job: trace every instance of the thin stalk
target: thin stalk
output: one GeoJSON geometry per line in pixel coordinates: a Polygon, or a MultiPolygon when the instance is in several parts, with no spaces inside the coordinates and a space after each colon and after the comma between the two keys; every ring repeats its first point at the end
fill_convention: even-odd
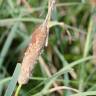
{"type": "MultiPolygon", "coordinates": [[[[83,58],[87,57],[88,53],[89,53],[90,45],[91,38],[92,34],[92,28],[93,24],[92,20],[90,20],[88,30],[87,38],[85,44],[84,53],[83,54],[83,58]]],[[[82,91],[84,90],[84,84],[85,74],[86,76],[85,71],[85,64],[83,62],[80,66],[80,77],[79,86],[79,90],[82,91]]]]}
{"type": "Polygon", "coordinates": [[[44,21],[43,19],[33,18],[35,17],[28,18],[22,17],[24,18],[10,18],[4,19],[0,19],[0,25],[4,25],[4,23],[11,22],[21,21],[22,22],[35,22],[40,23],[44,21]]]}
{"type": "Polygon", "coordinates": [[[96,91],[85,91],[87,92],[83,92],[76,94],[70,95],[73,96],[94,96],[92,95],[96,96],[96,91]]]}
{"type": "Polygon", "coordinates": [[[22,86],[22,84],[18,84],[20,85],[18,86],[16,92],[14,96],[19,96],[19,93],[22,86]]]}
{"type": "Polygon", "coordinates": [[[7,77],[9,78],[5,78],[2,80],[0,80],[0,85],[1,85],[11,80],[11,77],[7,77]]]}
{"type": "Polygon", "coordinates": [[[33,96],[42,96],[48,94],[50,94],[58,90],[68,90],[78,93],[78,90],[70,87],[62,86],[60,86],[56,88],[52,88],[44,93],[41,92],[34,95],[30,95],[33,96]]]}
{"type": "MultiPolygon", "coordinates": [[[[54,49],[56,53],[60,59],[63,65],[64,68],[65,66],[69,65],[67,61],[65,59],[63,55],[62,57],[62,55],[58,50],[56,47],[54,49]]],[[[68,87],[69,85],[69,78],[68,73],[67,71],[64,75],[64,85],[68,87]]],[[[64,91],[64,96],[69,96],[70,93],[68,89],[67,91],[64,91]]]]}

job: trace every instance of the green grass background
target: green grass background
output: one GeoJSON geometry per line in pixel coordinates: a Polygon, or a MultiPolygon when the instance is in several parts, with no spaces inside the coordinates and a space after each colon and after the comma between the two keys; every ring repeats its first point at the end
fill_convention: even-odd
{"type": "MultiPolygon", "coordinates": [[[[96,31],[95,24],[96,26],[96,22],[94,18],[96,14],[96,10],[95,7],[90,4],[89,4],[88,0],[56,0],[56,7],[52,15],[52,20],[57,21],[57,25],[52,24],[54,25],[50,28],[50,31],[48,43],[48,47],[44,48],[44,49],[41,55],[44,64],[38,60],[34,69],[34,71],[30,80],[27,84],[22,86],[19,93],[20,96],[44,96],[42,95],[51,96],[79,96],[85,96],[89,95],[92,96],[96,96],[96,67],[94,63],[93,65],[92,58],[92,50],[93,38],[96,31]],[[78,92],[77,93],[71,90],[67,89],[57,91],[50,93],[51,88],[54,88],[53,83],[57,84],[57,86],[64,86],[78,90],[78,92]],[[73,72],[69,72],[71,67],[72,68],[73,72]],[[50,72],[51,76],[48,75],[48,72],[50,72]],[[61,21],[64,24],[60,25],[61,21]]],[[[11,92],[12,92],[13,96],[16,90],[16,86],[14,82],[18,80],[16,78],[13,78],[11,81],[15,88],[12,87],[9,82],[13,73],[16,68],[15,68],[18,64],[16,63],[21,63],[25,50],[29,42],[32,33],[37,27],[37,26],[41,24],[46,16],[47,12],[47,5],[48,1],[46,0],[27,0],[28,4],[31,6],[32,10],[30,11],[26,5],[26,4],[19,5],[17,4],[17,0],[0,0],[0,96],[10,96],[11,92]],[[8,89],[8,84],[15,90],[9,89],[12,91],[8,91],[9,95],[5,94],[8,89]],[[12,80],[15,80],[13,83],[12,80]]],[[[12,76],[15,77],[17,71],[17,75],[18,73],[18,67],[16,72],[15,70],[15,75],[12,76]]]]}

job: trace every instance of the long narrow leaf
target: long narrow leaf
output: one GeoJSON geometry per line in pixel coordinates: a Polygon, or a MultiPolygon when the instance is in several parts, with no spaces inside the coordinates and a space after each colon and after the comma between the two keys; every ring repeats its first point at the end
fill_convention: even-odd
{"type": "Polygon", "coordinates": [[[4,96],[12,96],[12,94],[16,86],[16,85],[20,71],[21,67],[21,64],[17,64],[17,65],[13,74],[11,81],[10,81],[7,89],[4,96]]]}

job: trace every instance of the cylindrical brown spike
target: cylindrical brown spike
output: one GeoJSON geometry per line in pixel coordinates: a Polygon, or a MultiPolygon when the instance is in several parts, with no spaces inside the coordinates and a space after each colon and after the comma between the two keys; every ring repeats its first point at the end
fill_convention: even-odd
{"type": "Polygon", "coordinates": [[[43,47],[44,47],[46,39],[47,33],[46,35],[47,27],[48,26],[42,26],[42,25],[36,29],[33,33],[32,35],[32,39],[25,53],[22,63],[21,72],[18,80],[19,84],[26,84],[28,82],[31,72],[35,65],[35,63],[39,56],[43,47]]]}
{"type": "Polygon", "coordinates": [[[52,12],[54,8],[55,4],[55,0],[49,0],[48,8],[48,12],[46,17],[43,23],[43,24],[48,23],[49,20],[50,22],[52,12]]]}
{"type": "Polygon", "coordinates": [[[31,42],[30,42],[28,47],[26,51],[22,62],[21,71],[18,81],[19,84],[26,84],[28,81],[31,73],[35,65],[35,63],[41,53],[42,50],[45,45],[47,37],[48,37],[49,26],[48,25],[49,19],[51,15],[52,11],[51,11],[54,5],[53,5],[55,0],[52,0],[52,5],[51,3],[49,10],[48,8],[48,13],[44,22],[43,21],[43,25],[42,23],[32,34],[32,37],[31,42]]]}

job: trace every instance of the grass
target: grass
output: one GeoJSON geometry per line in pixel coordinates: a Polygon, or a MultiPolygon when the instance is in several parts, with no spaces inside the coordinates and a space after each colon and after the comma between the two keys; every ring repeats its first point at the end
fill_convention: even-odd
{"type": "Polygon", "coordinates": [[[41,59],[38,59],[32,75],[30,78],[30,80],[26,85],[18,86],[17,82],[19,73],[21,66],[18,65],[18,63],[21,63],[24,55],[25,50],[30,41],[30,37],[32,33],[37,27],[39,25],[43,22],[46,16],[47,12],[47,0],[41,0],[39,3],[39,0],[29,0],[21,4],[23,5],[17,4],[17,1],[21,1],[19,0],[1,0],[0,3],[0,96],[13,96],[15,93],[15,96],[54,96],[90,96],[96,96],[96,78],[95,73],[96,75],[96,69],[95,65],[92,60],[94,59],[92,49],[93,45],[92,45],[94,35],[96,30],[95,26],[96,26],[95,20],[96,10],[95,6],[91,4],[89,4],[88,0],[70,0],[66,1],[62,0],[56,2],[56,7],[52,14],[52,19],[53,21],[49,23],[50,29],[49,36],[48,47],[46,47],[41,55],[41,59]],[[26,4],[26,2],[31,6],[31,10],[26,4]]]}

